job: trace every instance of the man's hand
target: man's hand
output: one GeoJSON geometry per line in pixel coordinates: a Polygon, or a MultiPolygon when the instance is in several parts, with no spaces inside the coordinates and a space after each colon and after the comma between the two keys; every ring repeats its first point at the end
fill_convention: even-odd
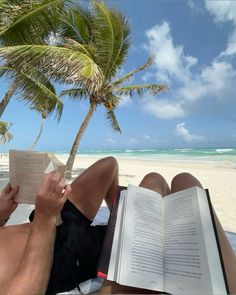
{"type": "Polygon", "coordinates": [[[60,173],[54,171],[44,176],[41,184],[36,196],[35,213],[35,217],[42,217],[45,221],[45,217],[47,220],[52,219],[57,219],[62,208],[71,190],[70,185],[65,185],[65,180],[62,178],[60,173]]]}
{"type": "Polygon", "coordinates": [[[0,221],[2,221],[2,222],[10,217],[11,213],[15,210],[18,205],[18,203],[14,201],[14,198],[18,191],[18,187],[11,187],[10,183],[8,183],[8,185],[3,189],[1,194],[0,197],[0,221]]]}

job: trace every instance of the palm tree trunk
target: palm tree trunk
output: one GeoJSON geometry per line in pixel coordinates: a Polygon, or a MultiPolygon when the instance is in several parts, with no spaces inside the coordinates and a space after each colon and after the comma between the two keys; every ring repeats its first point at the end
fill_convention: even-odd
{"type": "Polygon", "coordinates": [[[89,110],[82,123],[79,129],[75,139],[72,147],[70,153],[69,157],[67,161],[65,171],[66,171],[65,176],[68,180],[69,179],[72,177],[72,170],[74,162],[77,152],[80,141],[84,133],[93,114],[96,109],[97,104],[95,103],[91,103],[90,106],[89,110]]]}
{"type": "Polygon", "coordinates": [[[43,129],[45,124],[46,119],[43,115],[41,118],[42,118],[41,123],[40,129],[38,135],[35,140],[33,144],[30,149],[31,150],[33,150],[37,144],[42,134],[43,129]]]}
{"type": "Polygon", "coordinates": [[[11,98],[14,94],[17,89],[18,85],[16,81],[14,81],[11,85],[9,89],[6,93],[5,96],[0,103],[0,119],[7,106],[11,98]]]}

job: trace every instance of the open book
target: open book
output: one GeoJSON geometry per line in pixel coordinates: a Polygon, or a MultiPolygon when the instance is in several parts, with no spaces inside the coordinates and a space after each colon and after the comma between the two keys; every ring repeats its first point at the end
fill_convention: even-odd
{"type": "Polygon", "coordinates": [[[29,151],[17,150],[9,150],[9,164],[10,178],[10,182],[12,186],[18,185],[20,189],[19,190],[14,200],[19,203],[30,204],[34,204],[35,202],[36,193],[38,189],[42,179],[44,173],[48,173],[54,170],[59,171],[63,176],[65,169],[65,165],[56,158],[54,154],[50,153],[29,151]]]}
{"type": "Polygon", "coordinates": [[[111,253],[107,253],[110,258],[107,275],[107,279],[124,285],[176,294],[227,294],[228,289],[217,236],[208,191],[195,187],[171,194],[163,198],[156,192],[143,188],[130,185],[127,191],[121,192],[117,208],[116,218],[111,253]]]}

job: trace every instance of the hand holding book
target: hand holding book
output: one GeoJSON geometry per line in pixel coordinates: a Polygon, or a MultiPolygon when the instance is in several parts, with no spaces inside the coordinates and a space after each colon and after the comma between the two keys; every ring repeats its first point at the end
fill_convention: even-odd
{"type": "Polygon", "coordinates": [[[65,165],[61,162],[51,153],[38,152],[17,150],[9,150],[9,162],[10,178],[10,182],[12,186],[19,186],[19,190],[15,197],[15,201],[19,203],[30,204],[35,204],[36,193],[39,188],[41,182],[44,174],[53,171],[59,171],[63,177],[64,173],[65,165]]]}
{"type": "Polygon", "coordinates": [[[6,223],[10,216],[16,208],[18,204],[14,200],[14,198],[18,191],[18,186],[12,187],[11,186],[9,182],[6,187],[0,193],[0,226],[2,226],[6,223]]]}

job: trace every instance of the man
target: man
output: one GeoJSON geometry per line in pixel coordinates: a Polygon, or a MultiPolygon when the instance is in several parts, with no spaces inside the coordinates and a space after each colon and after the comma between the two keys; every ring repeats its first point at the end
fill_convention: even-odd
{"type": "MultiPolygon", "coordinates": [[[[104,228],[90,226],[104,197],[110,209],[118,184],[118,166],[115,158],[110,157],[97,161],[85,171],[72,183],[71,188],[66,185],[64,195],[62,191],[65,184],[58,173],[52,173],[45,177],[37,195],[35,210],[35,216],[32,224],[26,224],[14,226],[8,226],[0,229],[0,294],[27,295],[44,294],[47,289],[49,293],[72,289],[80,282],[96,275],[96,266],[104,233],[104,228]],[[56,221],[61,210],[63,222],[56,230],[56,221]]],[[[144,177],[140,185],[158,192],[164,196],[169,193],[179,191],[192,186],[201,186],[200,182],[190,174],[186,173],[179,174],[174,178],[170,189],[163,177],[156,173],[150,173],[144,177]]],[[[230,245],[217,218],[216,224],[222,251],[230,292],[236,294],[236,285],[235,281],[236,265],[235,256],[230,245]]],[[[7,218],[16,207],[12,197],[18,192],[16,188],[11,189],[8,185],[0,198],[0,220],[7,218]]],[[[110,293],[152,293],[148,290],[139,290],[129,287],[123,287],[114,283],[109,283],[101,289],[101,294],[110,293]]]]}
{"type": "Polygon", "coordinates": [[[13,199],[19,188],[11,188],[10,184],[4,189],[0,197],[0,241],[0,295],[29,295],[61,292],[75,288],[77,284],[96,275],[96,268],[105,228],[101,226],[94,227],[90,225],[96,214],[104,197],[109,207],[110,207],[118,185],[118,166],[116,160],[110,156],[95,163],[80,175],[69,187],[57,172],[53,172],[45,176],[37,193],[33,223],[2,227],[17,205],[13,199]],[[56,227],[60,211],[63,223],[56,227]]]}

